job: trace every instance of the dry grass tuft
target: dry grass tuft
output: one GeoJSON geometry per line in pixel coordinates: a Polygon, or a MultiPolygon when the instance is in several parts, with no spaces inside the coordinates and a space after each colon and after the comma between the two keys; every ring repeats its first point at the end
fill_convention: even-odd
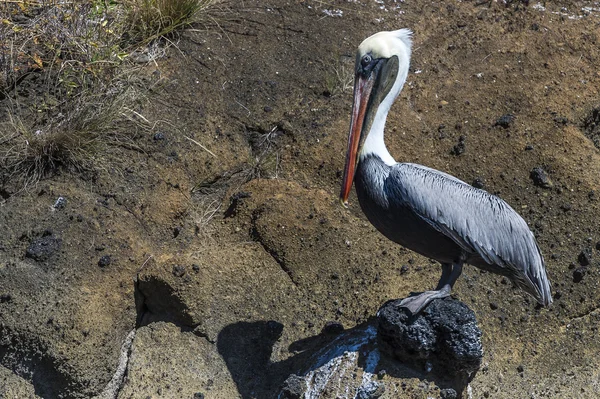
{"type": "Polygon", "coordinates": [[[127,10],[128,20],[128,24],[131,28],[128,34],[128,38],[132,43],[145,45],[159,38],[168,36],[176,31],[189,26],[193,23],[198,21],[199,16],[204,16],[220,2],[220,0],[126,0],[124,4],[127,10]]]}
{"type": "Polygon", "coordinates": [[[202,18],[219,0],[91,0],[71,1],[39,0],[15,1],[0,3],[0,183],[16,179],[27,185],[35,184],[38,180],[60,169],[75,171],[91,170],[111,144],[132,146],[124,132],[135,132],[135,127],[124,128],[122,122],[132,121],[136,112],[131,110],[149,82],[141,82],[137,76],[143,67],[137,54],[158,48],[157,53],[164,54],[160,39],[177,31],[202,18]]]}

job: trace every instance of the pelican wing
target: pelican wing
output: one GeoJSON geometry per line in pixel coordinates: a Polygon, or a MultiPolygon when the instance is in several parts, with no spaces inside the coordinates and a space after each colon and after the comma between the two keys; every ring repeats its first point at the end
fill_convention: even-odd
{"type": "Polygon", "coordinates": [[[466,255],[477,254],[487,263],[504,269],[514,282],[546,305],[552,302],[549,285],[542,256],[533,234],[525,222],[505,201],[482,190],[477,189],[448,174],[416,164],[400,163],[393,166],[385,183],[385,190],[391,207],[398,206],[409,207],[434,228],[453,240],[465,251],[466,255]]]}

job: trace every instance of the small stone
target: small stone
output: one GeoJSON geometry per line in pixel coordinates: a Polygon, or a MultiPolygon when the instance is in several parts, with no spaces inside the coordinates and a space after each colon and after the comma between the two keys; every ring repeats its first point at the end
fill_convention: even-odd
{"type": "Polygon", "coordinates": [[[524,372],[524,367],[523,365],[519,365],[518,367],[517,365],[517,371],[520,373],[524,372]]]}
{"type": "Polygon", "coordinates": [[[267,112],[268,113],[272,112],[272,107],[268,106],[265,106],[264,108],[264,112],[267,112]]]}
{"type": "Polygon", "coordinates": [[[465,137],[464,136],[460,136],[457,144],[453,146],[452,151],[451,149],[451,154],[456,156],[460,155],[464,153],[466,149],[465,141],[465,137]]]}
{"type": "Polygon", "coordinates": [[[195,273],[199,273],[200,269],[200,266],[198,264],[194,264],[192,265],[192,269],[195,273]]]}
{"type": "Polygon", "coordinates": [[[540,167],[535,167],[530,173],[530,177],[535,185],[544,188],[550,188],[554,185],[553,184],[547,175],[547,174],[544,169],[540,167]]]}
{"type": "Polygon", "coordinates": [[[515,118],[514,115],[510,114],[505,114],[498,118],[494,125],[495,126],[499,126],[506,129],[507,128],[513,123],[515,118]]]}
{"type": "Polygon", "coordinates": [[[587,272],[587,267],[578,267],[580,268],[575,269],[573,273],[573,281],[576,283],[580,283],[587,272]]]}
{"type": "Polygon", "coordinates": [[[600,251],[600,241],[598,241],[595,246],[596,250],[600,251]]]}
{"type": "Polygon", "coordinates": [[[33,259],[37,261],[46,261],[60,248],[62,241],[61,239],[53,237],[52,235],[45,232],[41,238],[34,239],[29,246],[26,251],[26,257],[33,259]]]}
{"type": "Polygon", "coordinates": [[[587,266],[591,264],[592,256],[591,250],[587,248],[583,250],[582,250],[578,256],[578,261],[581,266],[587,266]]]}
{"type": "Polygon", "coordinates": [[[12,300],[12,296],[9,294],[1,294],[0,297],[0,303],[4,303],[11,302],[12,300]]]}
{"type": "Polygon", "coordinates": [[[185,267],[181,265],[174,265],[172,269],[172,274],[176,277],[182,277],[185,273],[185,267]]]}
{"type": "Polygon", "coordinates": [[[496,303],[492,302],[489,305],[492,310],[494,310],[498,309],[498,305],[496,303]]]}
{"type": "Polygon", "coordinates": [[[194,399],[205,399],[205,395],[203,393],[197,392],[198,393],[194,393],[193,398],[194,399]]]}
{"type": "Polygon", "coordinates": [[[58,209],[64,209],[67,203],[67,201],[65,197],[59,196],[55,202],[53,206],[53,208],[58,209]]]}
{"type": "Polygon", "coordinates": [[[409,269],[408,265],[403,265],[400,270],[400,274],[404,274],[408,272],[409,270],[409,269]]]}
{"type": "Polygon", "coordinates": [[[160,132],[157,132],[153,137],[154,140],[156,141],[160,141],[165,139],[165,137],[164,133],[160,132]]]}
{"type": "Polygon", "coordinates": [[[179,226],[178,226],[173,229],[173,237],[176,238],[177,238],[183,229],[183,227],[179,226]]]}
{"type": "Polygon", "coordinates": [[[111,256],[109,255],[105,255],[101,257],[98,262],[98,266],[103,268],[109,266],[111,262],[111,256]]]}
{"type": "Polygon", "coordinates": [[[530,151],[534,150],[534,149],[533,145],[528,144],[528,145],[525,146],[525,151],[530,151]]]}
{"type": "Polygon", "coordinates": [[[474,179],[472,183],[472,186],[478,189],[483,189],[485,185],[484,180],[478,177],[474,179]]]}

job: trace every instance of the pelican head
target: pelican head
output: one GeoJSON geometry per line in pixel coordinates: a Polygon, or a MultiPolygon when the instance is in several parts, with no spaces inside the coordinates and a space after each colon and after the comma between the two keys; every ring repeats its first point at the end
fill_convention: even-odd
{"type": "Polygon", "coordinates": [[[411,51],[411,31],[406,28],[394,31],[385,31],[377,33],[364,40],[360,45],[357,52],[355,68],[354,96],[346,160],[340,198],[343,205],[347,207],[347,201],[353,182],[356,169],[361,158],[371,153],[381,156],[384,162],[389,163],[395,162],[385,147],[383,140],[383,131],[387,114],[393,102],[400,92],[408,74],[411,51]]]}

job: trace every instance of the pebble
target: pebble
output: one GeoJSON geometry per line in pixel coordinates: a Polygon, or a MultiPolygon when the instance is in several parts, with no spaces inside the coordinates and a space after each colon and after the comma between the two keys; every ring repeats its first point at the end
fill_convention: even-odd
{"type": "Polygon", "coordinates": [[[182,277],[185,273],[185,267],[181,265],[174,265],[172,270],[172,274],[176,277],[182,277]]]}
{"type": "Polygon", "coordinates": [[[574,270],[573,275],[573,281],[576,283],[580,283],[587,272],[587,267],[583,266],[584,267],[580,267],[574,270]]]}
{"type": "Polygon", "coordinates": [[[553,183],[552,183],[544,169],[540,167],[535,167],[530,173],[530,177],[535,185],[544,188],[549,188],[553,186],[553,183]]]}
{"type": "Polygon", "coordinates": [[[483,189],[485,185],[484,180],[478,177],[474,179],[471,185],[476,188],[479,189],[483,189]]]}
{"type": "Polygon", "coordinates": [[[513,123],[515,118],[514,115],[510,114],[505,114],[498,118],[494,125],[495,126],[499,126],[506,129],[507,128],[513,123]]]}
{"type": "Polygon", "coordinates": [[[49,259],[49,257],[59,250],[62,240],[51,235],[45,235],[45,236],[35,239],[32,241],[26,251],[26,257],[33,259],[37,261],[45,261],[49,259]]]}
{"type": "Polygon", "coordinates": [[[587,266],[591,264],[592,256],[591,250],[586,248],[587,249],[582,250],[578,256],[578,261],[581,266],[587,266]]]}
{"type": "Polygon", "coordinates": [[[99,259],[98,264],[99,267],[105,267],[110,265],[111,261],[111,256],[109,255],[104,255],[99,259]]]}
{"type": "Polygon", "coordinates": [[[451,151],[451,154],[456,156],[460,155],[464,153],[466,149],[465,141],[465,137],[461,135],[459,138],[458,143],[454,145],[451,151]]]}
{"type": "Polygon", "coordinates": [[[58,209],[64,209],[67,203],[67,201],[65,197],[59,196],[55,202],[53,206],[53,208],[58,209]]]}

